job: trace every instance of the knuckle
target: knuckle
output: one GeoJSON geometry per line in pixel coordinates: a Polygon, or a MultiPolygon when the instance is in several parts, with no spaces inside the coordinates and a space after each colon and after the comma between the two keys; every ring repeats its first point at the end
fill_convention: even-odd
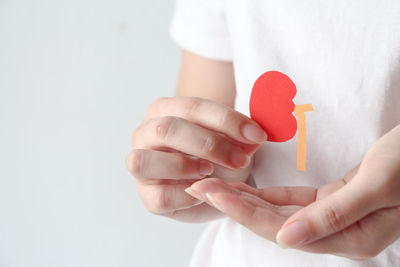
{"type": "Polygon", "coordinates": [[[203,101],[199,98],[194,97],[192,98],[188,98],[185,102],[183,106],[183,116],[189,119],[192,118],[197,111],[202,102],[203,101]]]}
{"type": "Polygon", "coordinates": [[[132,160],[133,162],[133,152],[130,152],[126,160],[126,165],[127,169],[129,172],[129,173],[133,175],[133,170],[134,168],[132,160]]]}
{"type": "Polygon", "coordinates": [[[331,232],[335,232],[345,227],[345,217],[342,212],[338,211],[334,206],[328,206],[325,210],[322,220],[326,225],[327,229],[331,232]]]}
{"type": "Polygon", "coordinates": [[[168,196],[167,191],[162,188],[163,187],[159,187],[152,190],[152,193],[150,197],[151,201],[147,206],[146,208],[148,209],[150,213],[157,215],[165,214],[167,212],[171,209],[171,201],[169,197],[168,196]]]}
{"type": "Polygon", "coordinates": [[[128,158],[127,166],[129,171],[134,177],[138,178],[143,176],[145,168],[146,168],[145,164],[146,160],[146,155],[145,151],[141,150],[133,150],[128,158]]]}
{"type": "Polygon", "coordinates": [[[174,117],[173,117],[167,116],[169,117],[164,117],[159,119],[156,124],[156,130],[155,128],[157,138],[158,138],[161,140],[165,140],[169,137],[173,135],[174,135],[176,123],[175,124],[176,121],[174,117]]]}
{"type": "Polygon", "coordinates": [[[232,120],[234,116],[234,112],[231,110],[227,109],[222,112],[218,122],[218,126],[222,128],[231,120],[232,120]]]}
{"type": "Polygon", "coordinates": [[[152,109],[158,106],[159,106],[169,99],[170,98],[165,97],[162,97],[158,98],[150,104],[149,109],[152,109]]]}
{"type": "Polygon", "coordinates": [[[209,135],[204,138],[201,144],[201,150],[204,155],[212,154],[216,149],[216,145],[218,141],[216,140],[217,138],[213,136],[209,135]]]}
{"type": "Polygon", "coordinates": [[[133,149],[134,145],[135,147],[136,141],[138,138],[138,132],[140,128],[140,125],[138,128],[134,130],[131,134],[131,143],[133,149]]]}
{"type": "Polygon", "coordinates": [[[146,111],[146,115],[145,118],[146,118],[148,114],[155,110],[159,109],[159,107],[163,105],[163,104],[169,99],[165,97],[162,97],[158,98],[151,103],[148,107],[146,111]]]}

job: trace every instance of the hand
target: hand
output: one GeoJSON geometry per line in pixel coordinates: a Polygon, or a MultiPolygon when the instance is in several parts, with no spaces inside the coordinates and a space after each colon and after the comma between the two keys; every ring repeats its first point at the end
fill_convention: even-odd
{"type": "Polygon", "coordinates": [[[269,240],[276,241],[281,247],[290,247],[317,253],[327,253],[354,259],[367,259],[375,256],[400,237],[400,125],[383,137],[368,151],[360,165],[348,173],[344,178],[316,189],[308,187],[273,187],[261,189],[256,189],[241,183],[235,183],[227,184],[218,179],[207,179],[194,183],[188,191],[199,199],[203,199],[246,227],[269,240]]]}
{"type": "Polygon", "coordinates": [[[132,134],[132,151],[128,157],[127,162],[128,169],[136,179],[139,194],[146,208],[152,213],[167,216],[186,221],[204,221],[219,215],[219,212],[185,193],[184,190],[195,181],[212,174],[229,181],[246,181],[249,175],[251,157],[260,144],[266,140],[266,136],[264,132],[254,121],[226,106],[212,101],[198,98],[182,97],[163,98],[156,101],[150,106],[141,125],[132,134]]]}

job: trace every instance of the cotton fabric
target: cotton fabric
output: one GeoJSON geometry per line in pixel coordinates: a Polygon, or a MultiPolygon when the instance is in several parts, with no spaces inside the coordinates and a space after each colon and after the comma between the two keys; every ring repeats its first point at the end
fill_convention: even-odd
{"type": "MultiPolygon", "coordinates": [[[[297,148],[297,136],[285,143],[264,143],[255,156],[255,164],[252,174],[258,187],[273,186],[320,186],[340,178],[359,163],[371,145],[385,133],[400,123],[400,0],[324,0],[282,0],[278,1],[268,0],[179,0],[177,4],[171,27],[171,35],[182,48],[208,58],[233,62],[237,90],[236,109],[249,116],[249,101],[252,87],[257,78],[266,71],[277,70],[289,76],[297,86],[296,104],[312,104],[315,111],[306,113],[307,139],[307,159],[306,172],[296,171],[297,148]]],[[[223,219],[210,224],[200,239],[192,258],[191,267],[219,266],[326,266],[400,266],[400,241],[396,242],[375,258],[360,262],[334,256],[313,254],[294,250],[283,250],[273,243],[258,236],[230,219],[223,219]]]]}

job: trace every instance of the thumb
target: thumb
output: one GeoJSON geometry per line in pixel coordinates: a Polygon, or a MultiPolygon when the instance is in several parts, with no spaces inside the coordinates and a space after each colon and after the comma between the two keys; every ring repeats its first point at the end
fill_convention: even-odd
{"type": "Polygon", "coordinates": [[[299,247],[330,235],[343,229],[364,217],[373,211],[379,208],[375,197],[373,188],[367,185],[360,186],[358,183],[349,183],[331,195],[321,200],[316,201],[292,215],[283,225],[277,234],[276,238],[277,244],[284,248],[293,247],[299,247]]]}

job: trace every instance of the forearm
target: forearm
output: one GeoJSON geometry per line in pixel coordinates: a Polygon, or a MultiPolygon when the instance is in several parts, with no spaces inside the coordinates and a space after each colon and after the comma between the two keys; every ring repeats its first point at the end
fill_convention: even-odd
{"type": "Polygon", "coordinates": [[[233,68],[233,64],[230,62],[219,61],[206,58],[193,54],[187,51],[183,51],[181,64],[181,68],[176,91],[176,96],[183,96],[198,97],[212,100],[226,105],[232,107],[234,107],[236,92],[233,68]]]}

